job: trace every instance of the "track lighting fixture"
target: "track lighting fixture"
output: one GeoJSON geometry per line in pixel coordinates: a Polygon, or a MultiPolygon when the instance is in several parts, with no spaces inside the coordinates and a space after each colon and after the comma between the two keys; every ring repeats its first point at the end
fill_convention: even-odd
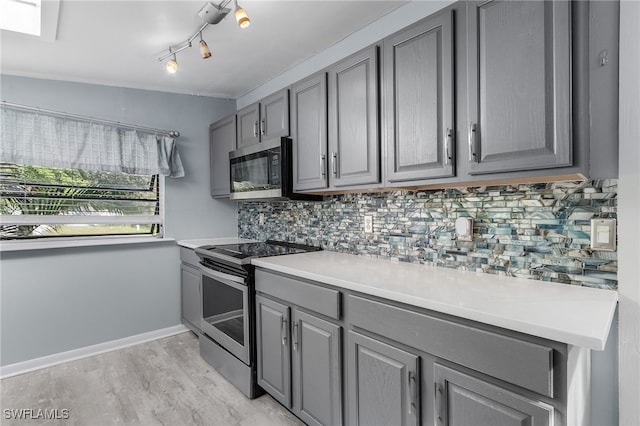
{"type": "MultiPolygon", "coordinates": [[[[163,62],[172,57],[166,64],[167,72],[172,74],[177,72],[178,66],[176,54],[192,46],[192,42],[196,37],[200,36],[199,48],[201,56],[204,59],[211,57],[211,52],[207,44],[203,39],[202,32],[208,25],[214,25],[220,23],[232,10],[226,7],[232,0],[223,0],[220,4],[216,5],[210,2],[205,3],[198,14],[204,23],[192,36],[182,43],[169,47],[168,52],[159,57],[158,61],[163,62]]],[[[239,6],[237,0],[234,0],[235,8],[234,13],[237,24],[242,29],[247,28],[250,24],[249,18],[245,10],[239,6]]]]}
{"type": "Polygon", "coordinates": [[[203,40],[201,32],[200,35],[200,44],[199,42],[200,49],[200,53],[203,59],[205,59],[211,57],[211,52],[207,44],[204,40],[203,40]]]}
{"type": "Polygon", "coordinates": [[[243,8],[239,6],[237,0],[233,0],[235,1],[235,10],[234,14],[238,25],[241,29],[244,29],[250,26],[250,20],[246,12],[243,8]]]}
{"type": "Polygon", "coordinates": [[[178,68],[178,64],[176,59],[176,55],[174,53],[173,55],[173,59],[167,62],[166,67],[167,72],[171,74],[175,74],[176,73],[178,68]]]}

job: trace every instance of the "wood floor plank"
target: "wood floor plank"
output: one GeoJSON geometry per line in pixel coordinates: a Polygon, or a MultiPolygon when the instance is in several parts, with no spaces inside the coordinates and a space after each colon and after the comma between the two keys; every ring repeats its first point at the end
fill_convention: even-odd
{"type": "Polygon", "coordinates": [[[304,424],[267,395],[250,401],[200,357],[197,338],[192,332],[186,332],[177,335],[5,379],[0,382],[0,412],[2,425],[63,425],[96,426],[125,425],[140,426],[155,425],[251,426],[288,425],[295,426],[304,424]],[[6,418],[6,410],[32,410],[33,417],[41,410],[68,410],[69,419],[24,419],[6,418]]]}

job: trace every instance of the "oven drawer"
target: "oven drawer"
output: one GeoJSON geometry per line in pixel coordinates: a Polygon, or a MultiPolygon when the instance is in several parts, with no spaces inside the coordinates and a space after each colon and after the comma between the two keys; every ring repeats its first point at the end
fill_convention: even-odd
{"type": "Polygon", "coordinates": [[[308,309],[334,319],[340,319],[341,315],[341,293],[336,290],[324,287],[308,282],[264,270],[257,267],[256,272],[255,286],[257,291],[265,293],[303,308],[308,309]]]}

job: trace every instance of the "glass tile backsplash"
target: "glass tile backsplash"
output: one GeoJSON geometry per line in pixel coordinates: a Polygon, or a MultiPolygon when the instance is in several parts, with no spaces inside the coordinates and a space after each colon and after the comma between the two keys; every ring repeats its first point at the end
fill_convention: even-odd
{"type": "Polygon", "coordinates": [[[590,220],[595,217],[616,218],[617,179],[592,181],[493,186],[422,191],[400,191],[376,193],[331,195],[318,202],[240,202],[238,213],[239,237],[259,240],[270,239],[310,244],[327,250],[420,263],[432,263],[438,266],[592,287],[617,289],[617,252],[590,250],[590,220]],[[472,242],[457,240],[454,225],[457,217],[472,217],[474,221],[472,242]],[[364,225],[365,214],[373,217],[373,232],[365,234],[364,225]],[[264,219],[263,225],[258,219],[262,212],[264,219]]]}

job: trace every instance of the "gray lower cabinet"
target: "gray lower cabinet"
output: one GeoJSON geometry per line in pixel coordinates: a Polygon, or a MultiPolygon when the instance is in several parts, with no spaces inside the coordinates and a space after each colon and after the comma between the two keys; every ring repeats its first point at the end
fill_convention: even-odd
{"type": "Polygon", "coordinates": [[[453,11],[449,9],[445,12],[422,21],[385,39],[383,47],[383,95],[384,111],[383,122],[387,151],[386,183],[393,185],[405,182],[452,176],[455,172],[454,140],[455,136],[454,119],[453,61],[454,57],[453,30],[453,11]]]}
{"type": "Polygon", "coordinates": [[[554,424],[554,407],[546,403],[525,397],[451,368],[435,364],[434,368],[436,387],[436,397],[435,408],[437,425],[461,426],[466,425],[539,426],[546,426],[554,424]]]}
{"type": "Polygon", "coordinates": [[[541,169],[555,167],[569,166],[573,163],[572,140],[572,88],[571,5],[569,1],[485,1],[469,2],[467,10],[467,103],[469,120],[467,131],[471,174],[541,169]]]}
{"type": "Polygon", "coordinates": [[[183,324],[197,334],[200,332],[200,327],[202,316],[201,276],[201,272],[198,266],[198,257],[192,249],[181,247],[181,315],[183,324]]]}
{"type": "Polygon", "coordinates": [[[341,333],[342,327],[313,315],[294,309],[293,314],[292,336],[293,382],[293,404],[294,412],[306,423],[310,425],[342,425],[342,402],[341,333]]]}
{"type": "Polygon", "coordinates": [[[349,330],[348,337],[348,348],[349,376],[348,380],[349,404],[349,425],[418,425],[420,418],[419,389],[420,377],[418,356],[388,344],[349,330]]]}
{"type": "Polygon", "coordinates": [[[229,152],[236,149],[236,115],[234,114],[210,125],[209,131],[210,147],[210,189],[212,198],[221,198],[228,197],[230,193],[230,177],[229,152]]]}
{"type": "Polygon", "coordinates": [[[343,424],[342,359],[342,327],[339,322],[328,319],[337,317],[339,296],[337,292],[286,277],[257,270],[256,279],[256,306],[257,366],[258,384],[272,396],[309,425],[339,425],[343,424]],[[311,313],[315,307],[319,311],[318,315],[311,313]]]}
{"type": "Polygon", "coordinates": [[[274,398],[287,407],[291,407],[291,359],[289,342],[290,336],[289,326],[290,322],[289,307],[261,295],[256,295],[256,332],[257,354],[257,368],[258,384],[274,398]]]}

